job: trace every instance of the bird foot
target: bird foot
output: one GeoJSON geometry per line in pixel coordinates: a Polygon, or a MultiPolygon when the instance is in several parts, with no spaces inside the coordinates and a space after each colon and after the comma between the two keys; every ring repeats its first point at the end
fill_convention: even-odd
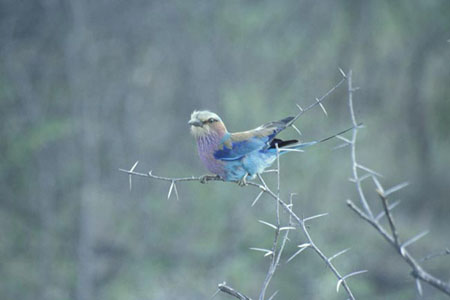
{"type": "Polygon", "coordinates": [[[241,179],[242,180],[240,180],[237,182],[239,186],[243,187],[247,185],[247,182],[246,181],[241,179]]]}
{"type": "Polygon", "coordinates": [[[246,175],[237,182],[239,186],[244,187],[242,186],[246,186],[248,185],[246,179],[248,175],[247,173],[246,175]]]}
{"type": "Polygon", "coordinates": [[[221,178],[217,175],[204,175],[200,177],[200,183],[204,184],[208,182],[209,181],[213,180],[217,180],[221,178]]]}

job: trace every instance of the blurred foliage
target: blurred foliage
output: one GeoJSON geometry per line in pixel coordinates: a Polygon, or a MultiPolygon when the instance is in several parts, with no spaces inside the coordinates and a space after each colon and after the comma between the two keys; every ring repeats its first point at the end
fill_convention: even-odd
{"type": "MultiPolygon", "coordinates": [[[[214,293],[217,283],[224,281],[250,295],[257,295],[269,262],[248,247],[270,247],[273,233],[256,220],[273,221],[273,202],[263,197],[255,207],[250,207],[257,191],[219,183],[179,185],[180,201],[166,199],[168,184],[135,178],[132,192],[128,190],[127,177],[116,170],[140,161],[138,169],[168,176],[190,176],[204,173],[186,123],[192,110],[205,108],[218,112],[232,131],[253,128],[264,122],[279,119],[296,111],[295,104],[307,105],[327,91],[339,78],[338,68],[353,69],[355,85],[362,87],[355,95],[358,118],[366,125],[357,142],[360,160],[385,175],[383,182],[387,187],[408,179],[412,186],[397,195],[404,201],[395,211],[401,237],[406,239],[427,228],[432,233],[410,249],[419,256],[449,246],[448,198],[450,153],[449,54],[450,1],[441,0],[421,1],[332,1],[117,1],[54,0],[22,1],[0,0],[0,181],[0,299],[109,299],[207,299],[214,293]]],[[[351,175],[348,149],[329,151],[337,142],[329,142],[301,154],[287,155],[282,162],[283,196],[298,192],[295,205],[300,215],[330,212],[330,216],[312,224],[311,232],[325,253],[332,254],[351,246],[352,250],[336,262],[342,273],[368,268],[369,273],[348,281],[358,299],[412,299],[416,292],[407,267],[383,241],[345,206],[345,198],[357,199],[354,187],[347,179],[351,175]]],[[[335,294],[335,279],[313,253],[304,252],[290,264],[281,267],[274,278],[270,291],[280,290],[277,299],[344,299],[344,293],[335,294]]],[[[327,136],[350,125],[345,88],[341,88],[327,99],[328,119],[318,109],[307,113],[297,122],[306,140],[327,136]]],[[[433,273],[449,280],[450,263],[447,256],[425,264],[433,273]]],[[[287,247],[285,256],[293,254],[304,238],[296,232],[287,247]]],[[[424,286],[426,299],[445,299],[436,290],[424,286]]],[[[375,207],[378,202],[371,183],[364,184],[375,207]]]]}

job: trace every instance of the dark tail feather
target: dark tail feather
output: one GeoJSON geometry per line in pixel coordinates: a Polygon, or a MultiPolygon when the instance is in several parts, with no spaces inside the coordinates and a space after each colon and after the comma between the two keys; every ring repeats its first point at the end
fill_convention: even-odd
{"type": "MultiPolygon", "coordinates": [[[[324,142],[336,137],[336,136],[341,135],[355,128],[355,126],[354,126],[352,127],[351,127],[338,133],[318,141],[307,142],[293,145],[290,146],[289,149],[299,149],[308,147],[319,143],[324,142]]],[[[363,124],[361,123],[356,126],[357,128],[363,124]]],[[[275,144],[273,147],[275,148],[275,144]]],[[[290,141],[285,141],[288,142],[290,141]]],[[[289,145],[291,144],[290,142],[289,145]]],[[[279,146],[280,148],[280,143],[279,146]]]]}
{"type": "Polygon", "coordinates": [[[276,148],[276,144],[278,144],[278,147],[281,148],[290,145],[298,143],[298,140],[283,140],[274,138],[270,143],[270,147],[268,148],[276,148]]]}
{"type": "Polygon", "coordinates": [[[354,126],[342,131],[338,133],[323,139],[318,141],[318,143],[324,142],[333,138],[339,135],[341,135],[353,129],[362,125],[362,123],[358,123],[360,124],[357,124],[357,126],[354,126]]]}
{"type": "Polygon", "coordinates": [[[288,122],[290,122],[295,118],[292,116],[288,117],[287,117],[277,122],[284,123],[286,125],[290,123],[288,122]]]}

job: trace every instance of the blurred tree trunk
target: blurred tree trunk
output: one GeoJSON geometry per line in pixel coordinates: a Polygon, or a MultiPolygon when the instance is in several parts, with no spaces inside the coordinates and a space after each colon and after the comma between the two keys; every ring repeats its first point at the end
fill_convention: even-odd
{"type": "MultiPolygon", "coordinates": [[[[418,156],[418,160],[425,175],[429,175],[429,136],[427,128],[428,120],[427,121],[428,116],[426,112],[426,99],[423,99],[423,95],[422,90],[424,74],[426,65],[426,61],[429,55],[428,53],[433,44],[426,39],[418,45],[412,53],[409,68],[410,79],[411,84],[408,92],[408,98],[410,102],[408,106],[408,121],[411,134],[414,138],[413,140],[417,142],[418,156]]],[[[426,179],[429,176],[425,176],[426,179]]]]}
{"type": "MultiPolygon", "coordinates": [[[[422,174],[422,178],[432,181],[431,160],[430,154],[431,138],[431,133],[429,128],[430,120],[430,114],[427,109],[431,106],[428,102],[431,100],[424,98],[427,96],[424,90],[427,69],[430,58],[437,49],[443,44],[442,40],[446,33],[440,29],[429,28],[425,35],[421,36],[416,45],[412,48],[408,73],[410,74],[410,87],[407,92],[408,106],[408,127],[411,135],[416,144],[418,160],[422,174]]],[[[425,187],[424,191],[429,190],[425,187]]]]}
{"type": "Polygon", "coordinates": [[[39,294],[41,299],[50,299],[50,289],[53,285],[52,262],[52,258],[54,258],[54,246],[52,237],[54,230],[54,217],[52,201],[54,200],[53,195],[47,193],[53,190],[53,179],[52,174],[49,174],[49,166],[51,163],[47,157],[47,153],[40,153],[37,161],[38,171],[37,181],[38,185],[36,196],[38,198],[39,208],[39,214],[41,226],[39,244],[39,272],[41,281],[39,294]]]}
{"type": "Polygon", "coordinates": [[[93,206],[97,194],[95,188],[99,182],[99,169],[97,131],[96,123],[99,101],[92,98],[95,85],[92,79],[94,70],[93,53],[88,51],[94,48],[88,43],[93,42],[89,37],[91,33],[88,27],[86,4],[83,0],[71,0],[70,5],[73,21],[73,28],[68,38],[66,51],[69,83],[73,105],[74,115],[80,118],[74,121],[77,125],[80,149],[82,173],[78,221],[79,231],[77,251],[78,256],[77,269],[76,300],[90,300],[95,299],[95,290],[94,283],[95,279],[94,268],[94,238],[93,229],[94,211],[93,206]]]}
{"type": "MultiPolygon", "coordinates": [[[[37,235],[38,239],[36,251],[37,255],[34,261],[39,277],[37,293],[40,299],[50,299],[50,288],[53,284],[51,267],[54,248],[51,237],[54,226],[54,217],[52,207],[53,196],[51,192],[53,186],[52,181],[54,178],[52,174],[52,163],[48,151],[44,148],[35,149],[32,154],[33,166],[36,172],[36,176],[29,188],[33,190],[31,194],[31,206],[35,208],[38,221],[37,235]]],[[[17,78],[21,85],[17,89],[20,93],[20,97],[24,104],[22,107],[28,123],[27,128],[40,128],[45,122],[45,114],[42,109],[44,104],[41,95],[35,88],[32,76],[34,72],[33,64],[40,59],[39,53],[33,53],[23,67],[11,67],[11,75],[17,78]]]]}

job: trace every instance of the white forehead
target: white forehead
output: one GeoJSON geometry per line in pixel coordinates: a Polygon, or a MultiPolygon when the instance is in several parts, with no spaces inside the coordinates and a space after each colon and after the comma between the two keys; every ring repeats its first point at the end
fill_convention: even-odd
{"type": "Polygon", "coordinates": [[[191,115],[191,119],[206,120],[210,118],[214,118],[220,120],[221,122],[221,118],[216,114],[212,112],[205,110],[203,111],[194,111],[191,115]]]}

